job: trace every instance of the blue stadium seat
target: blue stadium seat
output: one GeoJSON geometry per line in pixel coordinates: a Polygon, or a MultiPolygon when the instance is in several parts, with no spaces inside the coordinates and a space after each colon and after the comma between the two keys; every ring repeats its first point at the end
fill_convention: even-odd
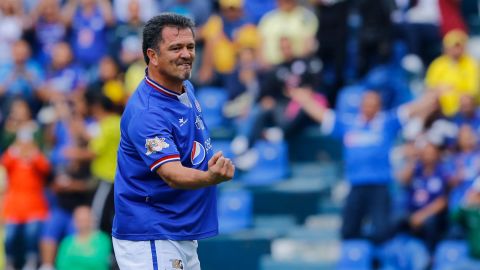
{"type": "Polygon", "coordinates": [[[294,260],[287,260],[289,261],[281,260],[277,260],[269,256],[265,256],[261,258],[260,265],[260,270],[329,270],[334,269],[335,266],[331,263],[325,262],[318,262],[304,261],[300,259],[294,260]]]}
{"type": "Polygon", "coordinates": [[[223,113],[223,105],[227,102],[228,98],[228,91],[222,88],[212,87],[202,87],[196,91],[196,97],[201,106],[203,116],[206,123],[209,129],[214,129],[222,127],[226,124],[226,120],[223,113]]]}
{"type": "Polygon", "coordinates": [[[373,247],[371,243],[365,240],[346,240],[342,242],[340,258],[337,267],[338,270],[367,270],[371,269],[371,264],[373,253],[373,247]]]}
{"type": "Polygon", "coordinates": [[[256,24],[260,21],[261,17],[268,12],[276,8],[276,1],[274,0],[246,0],[245,2],[245,6],[246,14],[249,14],[256,24]]]}
{"type": "Polygon", "coordinates": [[[231,233],[251,227],[253,222],[253,203],[252,194],[248,190],[238,189],[232,189],[230,190],[225,190],[219,191],[218,205],[219,227],[220,233],[231,233]]]}
{"type": "Polygon", "coordinates": [[[231,141],[229,140],[213,140],[212,143],[214,151],[214,152],[221,151],[225,157],[233,159],[234,155],[231,149],[231,141]]]}
{"type": "Polygon", "coordinates": [[[458,266],[468,259],[468,247],[465,241],[455,240],[445,240],[438,244],[434,257],[434,265],[433,270],[455,270],[460,269],[458,266]]]}
{"type": "Polygon", "coordinates": [[[429,254],[427,249],[423,242],[406,234],[402,234],[396,236],[381,247],[377,248],[376,255],[379,259],[382,266],[382,270],[425,270],[429,262],[429,254]]]}
{"type": "Polygon", "coordinates": [[[247,172],[241,176],[241,180],[248,185],[266,185],[276,183],[282,181],[290,175],[290,170],[288,156],[288,148],[285,141],[277,142],[274,143],[263,140],[255,142],[254,148],[258,153],[259,155],[257,163],[247,172]]]}

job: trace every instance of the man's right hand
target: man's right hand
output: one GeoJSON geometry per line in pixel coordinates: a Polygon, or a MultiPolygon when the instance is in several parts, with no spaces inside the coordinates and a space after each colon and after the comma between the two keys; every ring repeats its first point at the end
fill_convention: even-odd
{"type": "Polygon", "coordinates": [[[230,159],[223,156],[223,153],[220,151],[215,154],[208,162],[208,167],[209,181],[212,183],[219,183],[230,180],[234,177],[235,167],[230,159]]]}

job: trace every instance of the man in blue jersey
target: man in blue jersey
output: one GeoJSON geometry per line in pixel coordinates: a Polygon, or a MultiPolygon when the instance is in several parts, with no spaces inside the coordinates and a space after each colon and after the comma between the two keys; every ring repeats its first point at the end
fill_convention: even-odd
{"type": "Polygon", "coordinates": [[[185,17],[166,13],[155,17],[148,21],[143,31],[143,52],[147,67],[145,77],[129,100],[121,120],[121,140],[118,153],[118,163],[115,181],[115,215],[112,232],[114,249],[118,264],[122,270],[140,269],[144,270],[171,269],[186,269],[200,270],[200,265],[197,254],[197,239],[215,236],[218,232],[215,185],[233,178],[235,169],[231,161],[223,156],[221,152],[213,153],[211,140],[204,124],[200,105],[195,98],[192,84],[188,81],[195,56],[195,47],[193,22],[185,17]]]}
{"type": "Polygon", "coordinates": [[[404,123],[414,115],[425,117],[436,108],[436,94],[429,94],[418,101],[403,105],[397,109],[385,112],[381,112],[381,99],[378,93],[374,91],[366,91],[363,96],[360,112],[355,116],[348,118],[341,115],[337,115],[332,111],[319,106],[311,97],[311,91],[304,89],[289,89],[293,99],[301,104],[304,110],[315,120],[322,123],[322,129],[323,133],[337,137],[343,141],[343,153],[345,165],[345,175],[351,186],[343,211],[342,239],[362,238],[362,225],[367,218],[372,224],[371,240],[375,243],[381,243],[388,239],[391,230],[390,223],[390,195],[388,189],[392,176],[389,158],[389,154],[399,131],[404,123]]]}

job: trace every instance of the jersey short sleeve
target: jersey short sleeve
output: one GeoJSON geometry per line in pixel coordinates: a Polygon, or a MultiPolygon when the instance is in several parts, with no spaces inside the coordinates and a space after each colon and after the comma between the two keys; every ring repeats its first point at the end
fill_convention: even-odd
{"type": "Polygon", "coordinates": [[[180,156],[173,137],[173,126],[168,120],[165,113],[153,111],[145,111],[132,118],[128,130],[128,135],[134,145],[136,150],[150,170],[154,171],[162,165],[172,161],[180,161],[180,156]]]}

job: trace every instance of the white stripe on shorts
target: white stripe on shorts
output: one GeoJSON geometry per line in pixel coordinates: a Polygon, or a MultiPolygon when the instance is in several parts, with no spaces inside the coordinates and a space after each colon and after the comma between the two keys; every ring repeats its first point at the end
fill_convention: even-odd
{"type": "Polygon", "coordinates": [[[138,241],[120,240],[112,237],[112,239],[115,255],[120,270],[130,270],[134,269],[151,270],[201,270],[197,253],[198,241],[183,241],[159,240],[151,241],[155,244],[153,246],[150,241],[138,241]],[[151,252],[155,249],[156,259],[151,252]]]}

